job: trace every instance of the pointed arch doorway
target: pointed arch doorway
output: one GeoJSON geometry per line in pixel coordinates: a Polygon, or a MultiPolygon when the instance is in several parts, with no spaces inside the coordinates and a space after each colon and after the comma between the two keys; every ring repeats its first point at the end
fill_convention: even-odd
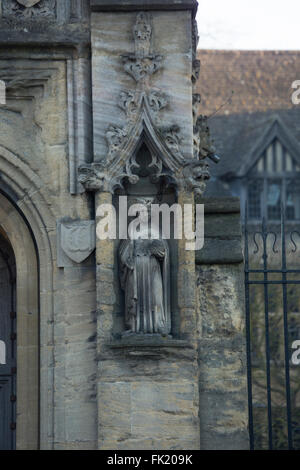
{"type": "Polygon", "coordinates": [[[16,406],[16,269],[14,252],[4,231],[0,227],[0,450],[7,450],[15,449],[16,439],[15,440],[16,406]]]}
{"type": "Polygon", "coordinates": [[[4,195],[0,193],[0,450],[29,449],[38,449],[39,445],[39,316],[38,261],[34,242],[29,228],[19,209],[4,195]]]}

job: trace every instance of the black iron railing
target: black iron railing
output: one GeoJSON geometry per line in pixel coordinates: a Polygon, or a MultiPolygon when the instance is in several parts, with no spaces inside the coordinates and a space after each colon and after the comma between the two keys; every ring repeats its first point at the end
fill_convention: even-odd
{"type": "MultiPolygon", "coordinates": [[[[278,447],[291,449],[295,448],[293,434],[300,428],[300,422],[295,422],[291,401],[291,351],[289,335],[289,317],[291,313],[289,309],[289,297],[288,286],[300,284],[300,258],[293,255],[299,252],[300,226],[287,226],[285,219],[285,210],[281,207],[281,224],[271,226],[264,218],[259,228],[249,222],[247,206],[245,210],[244,227],[245,283],[246,315],[247,354],[249,422],[250,445],[251,449],[257,448],[257,434],[261,432],[255,418],[255,395],[256,386],[253,380],[260,366],[264,384],[259,383],[260,391],[265,398],[260,400],[260,407],[265,409],[266,425],[264,429],[266,445],[260,444],[260,448],[274,449],[278,447]],[[269,342],[273,342],[274,328],[272,324],[272,313],[270,309],[270,301],[274,305],[272,286],[279,286],[280,292],[276,308],[279,316],[279,324],[283,326],[282,343],[282,381],[273,378],[274,360],[269,342]],[[285,408],[284,428],[283,435],[286,443],[274,441],[274,433],[277,437],[279,432],[274,422],[273,397],[278,391],[279,386],[278,381],[286,397],[279,407],[281,411],[285,408]],[[255,335],[263,337],[263,351],[254,345],[255,335]],[[257,302],[257,293],[252,289],[261,289],[260,293],[261,303],[257,302]],[[256,355],[260,357],[259,366],[254,365],[256,355]],[[256,301],[256,311],[254,312],[253,302],[256,301]]],[[[294,367],[293,374],[300,382],[300,365],[298,370],[294,367]]],[[[300,308],[300,287],[299,289],[299,310],[300,308]]],[[[281,367],[277,362],[277,371],[281,367]]]]}

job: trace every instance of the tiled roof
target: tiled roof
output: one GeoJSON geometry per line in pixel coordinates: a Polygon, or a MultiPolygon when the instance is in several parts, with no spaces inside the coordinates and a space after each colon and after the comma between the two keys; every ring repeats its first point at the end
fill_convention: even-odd
{"type": "Polygon", "coordinates": [[[217,152],[221,158],[221,162],[217,165],[211,165],[211,173],[216,176],[223,176],[227,174],[236,174],[245,163],[257,141],[261,139],[267,128],[278,118],[299,144],[300,153],[300,105],[292,104],[291,95],[295,90],[290,87],[295,80],[300,80],[300,51],[236,51],[204,50],[200,49],[198,55],[201,62],[201,71],[197,91],[203,96],[200,108],[200,113],[210,115],[209,123],[217,152]]]}

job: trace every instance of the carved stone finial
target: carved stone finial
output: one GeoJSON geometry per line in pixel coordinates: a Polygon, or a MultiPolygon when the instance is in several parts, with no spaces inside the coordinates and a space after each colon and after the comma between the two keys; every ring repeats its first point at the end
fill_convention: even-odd
{"type": "Polygon", "coordinates": [[[162,66],[162,56],[151,53],[151,46],[152,28],[149,14],[142,12],[137,15],[136,22],[133,31],[135,43],[135,54],[128,54],[123,56],[124,70],[137,82],[143,81],[158,71],[162,66]]]}
{"type": "Polygon", "coordinates": [[[152,28],[150,22],[149,17],[146,13],[142,12],[137,15],[137,19],[134,28],[135,49],[136,57],[141,58],[148,56],[150,53],[151,44],[152,28]]]}

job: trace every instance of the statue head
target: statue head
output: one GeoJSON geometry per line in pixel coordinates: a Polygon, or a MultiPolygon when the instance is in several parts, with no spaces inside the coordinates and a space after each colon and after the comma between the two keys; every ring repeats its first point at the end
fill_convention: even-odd
{"type": "MultiPolygon", "coordinates": [[[[130,203],[129,214],[134,212],[134,217],[138,218],[139,224],[139,238],[149,239],[153,238],[157,238],[157,236],[153,236],[152,231],[153,228],[151,222],[151,206],[155,201],[155,197],[148,196],[150,197],[136,197],[131,199],[130,203]]],[[[129,228],[136,227],[130,224],[129,228]]],[[[129,233],[130,238],[132,234],[129,233]]]]}

